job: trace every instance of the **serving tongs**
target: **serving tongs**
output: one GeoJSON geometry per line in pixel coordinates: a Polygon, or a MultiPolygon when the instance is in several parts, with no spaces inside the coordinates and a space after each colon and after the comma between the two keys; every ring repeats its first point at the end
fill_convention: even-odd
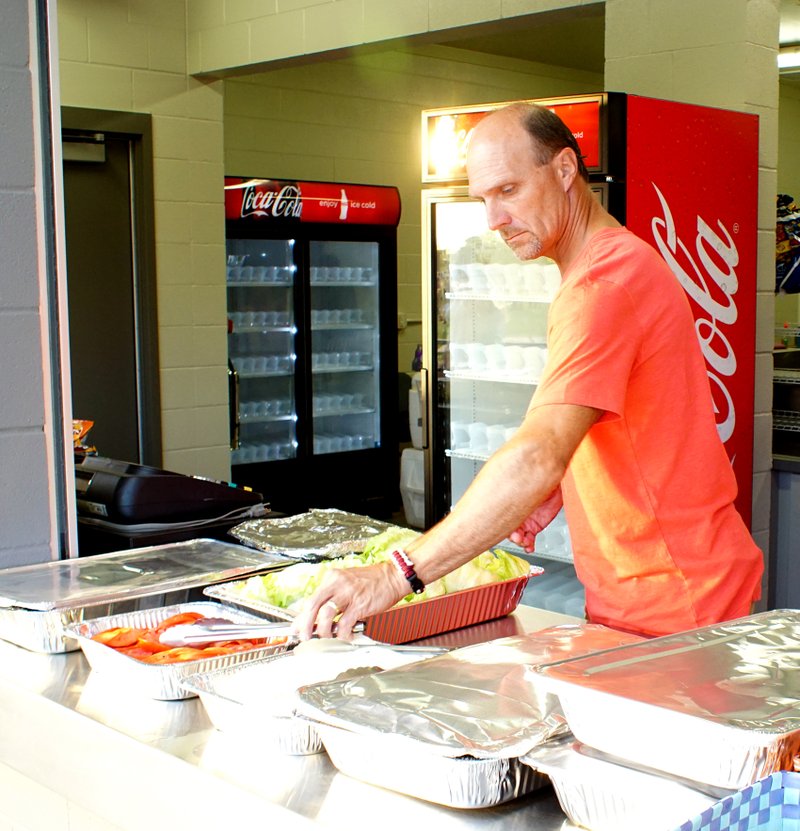
{"type": "MultiPolygon", "coordinates": [[[[399,644],[388,644],[376,641],[361,635],[358,641],[346,641],[335,638],[320,638],[314,635],[311,640],[301,641],[292,630],[289,621],[238,623],[210,618],[196,623],[175,625],[165,630],[160,636],[161,643],[168,646],[191,646],[231,640],[250,639],[265,639],[284,636],[288,638],[285,646],[298,654],[317,652],[349,651],[355,649],[367,647],[381,647],[400,652],[410,652],[433,655],[450,651],[449,647],[399,644]]],[[[364,624],[360,622],[353,629],[354,633],[363,633],[364,624]]]]}

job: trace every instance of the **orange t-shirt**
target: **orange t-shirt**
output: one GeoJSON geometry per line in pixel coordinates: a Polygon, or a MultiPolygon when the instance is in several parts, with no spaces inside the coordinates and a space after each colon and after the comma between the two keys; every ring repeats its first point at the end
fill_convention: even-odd
{"type": "Polygon", "coordinates": [[[585,588],[587,614],[592,621],[649,635],[667,634],[746,615],[759,595],[764,560],[733,503],[737,492],[735,476],[716,429],[709,383],[696,336],[690,306],[681,286],[655,250],[624,228],[607,228],[594,235],[566,274],[548,313],[548,362],[530,407],[562,403],[588,406],[606,411],[577,448],[562,485],[577,574],[585,588]]]}

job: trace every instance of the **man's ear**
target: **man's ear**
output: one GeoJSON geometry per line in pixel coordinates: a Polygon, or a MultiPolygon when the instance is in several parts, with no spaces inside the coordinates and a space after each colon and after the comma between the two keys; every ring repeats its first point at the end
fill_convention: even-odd
{"type": "Polygon", "coordinates": [[[578,174],[578,162],[573,148],[565,147],[558,152],[554,158],[556,165],[556,170],[561,180],[564,191],[568,190],[578,174]]]}

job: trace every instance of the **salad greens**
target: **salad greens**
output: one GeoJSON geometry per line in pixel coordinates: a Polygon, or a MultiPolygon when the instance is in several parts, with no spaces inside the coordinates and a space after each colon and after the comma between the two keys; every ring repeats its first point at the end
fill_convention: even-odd
{"type": "MultiPolygon", "coordinates": [[[[299,563],[280,570],[248,578],[240,591],[247,598],[298,613],[309,596],[317,589],[329,569],[360,567],[386,561],[394,550],[405,547],[416,538],[420,536],[419,532],[395,526],[371,538],[363,551],[316,563],[299,563]]],[[[409,593],[400,603],[416,602],[472,587],[519,577],[529,573],[530,565],[523,559],[497,548],[483,553],[441,578],[427,585],[422,594],[409,593]]]]}

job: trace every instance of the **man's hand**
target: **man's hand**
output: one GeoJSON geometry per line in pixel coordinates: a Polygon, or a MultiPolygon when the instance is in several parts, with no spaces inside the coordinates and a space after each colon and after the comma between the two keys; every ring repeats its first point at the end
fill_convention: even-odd
{"type": "Polygon", "coordinates": [[[535,537],[553,520],[560,510],[563,504],[561,488],[557,487],[550,496],[533,511],[509,537],[511,541],[520,546],[528,553],[532,553],[535,548],[535,537]]]}
{"type": "Polygon", "coordinates": [[[315,634],[322,638],[335,636],[344,640],[351,640],[354,625],[369,616],[389,609],[410,591],[406,580],[391,563],[381,563],[371,566],[331,569],[326,574],[319,588],[307,601],[302,613],[297,616],[292,627],[300,639],[305,640],[315,634]]]}

